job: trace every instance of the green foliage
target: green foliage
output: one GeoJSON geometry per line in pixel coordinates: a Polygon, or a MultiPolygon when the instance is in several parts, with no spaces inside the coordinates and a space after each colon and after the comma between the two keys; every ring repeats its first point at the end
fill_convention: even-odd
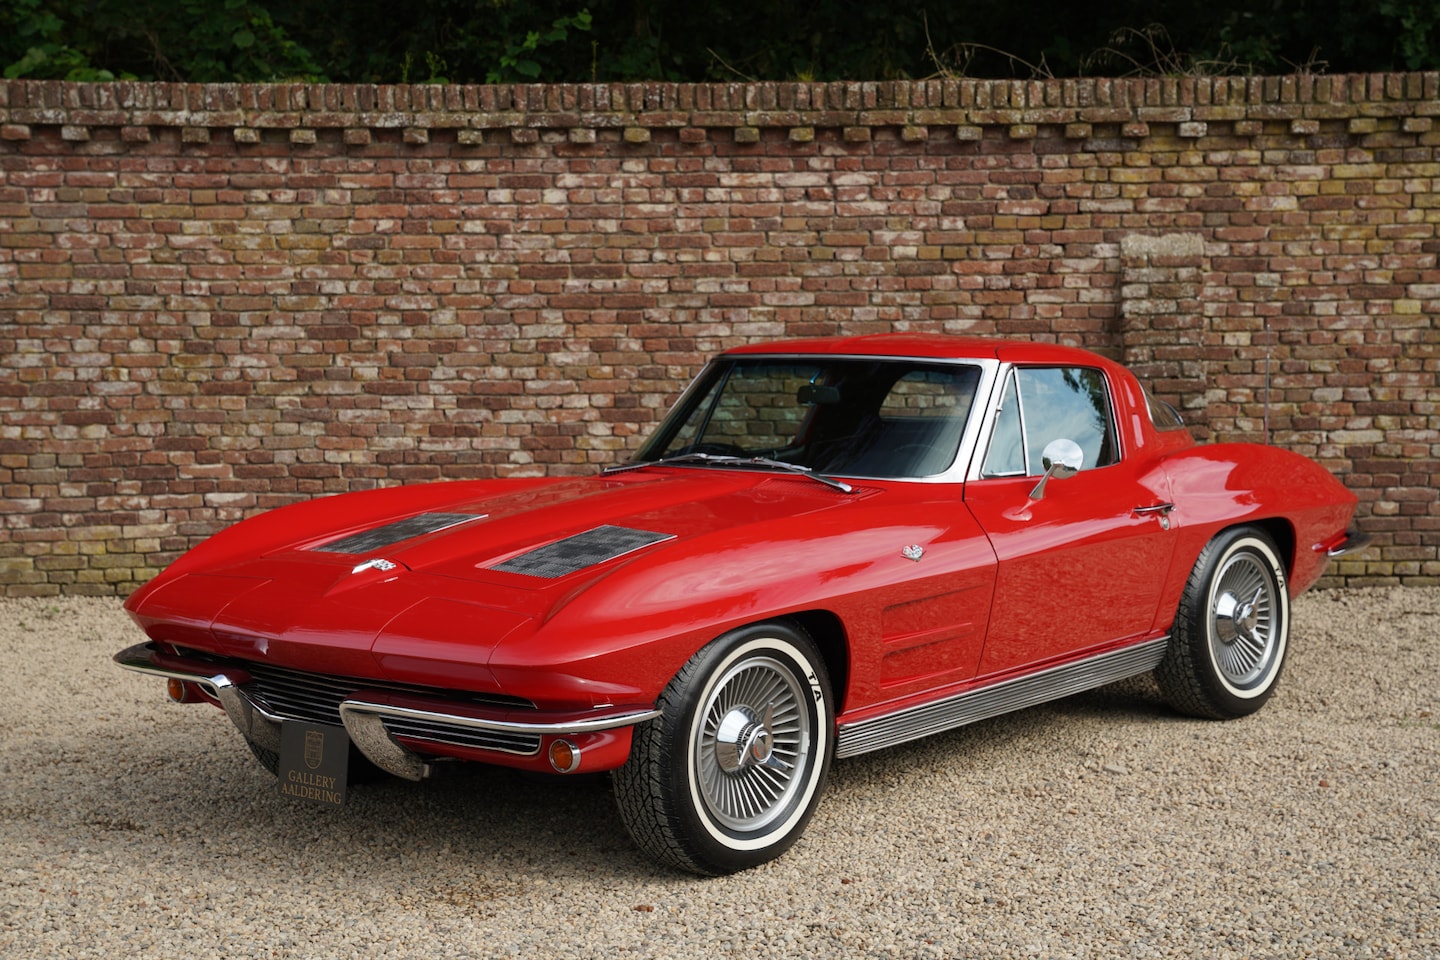
{"type": "Polygon", "coordinates": [[[1379,15],[1394,24],[1395,50],[1399,61],[1409,70],[1435,69],[1440,66],[1440,5],[1432,0],[1382,0],[1378,8],[1379,15]]]}
{"type": "Polygon", "coordinates": [[[330,0],[0,0],[0,67],[6,76],[94,80],[121,77],[207,81],[312,80],[451,83],[668,80],[861,80],[950,76],[1006,77],[1247,72],[1429,70],[1440,68],[1440,3],[1434,0],[1221,0],[1113,0],[1100,8],[1058,0],[1003,5],[966,0],[914,0],[902,5],[863,0],[719,0],[689,4],[663,0],[351,0],[339,5],[330,0]]]}
{"type": "Polygon", "coordinates": [[[0,17],[0,57],[7,77],[31,77],[85,80],[131,77],[196,81],[314,79],[323,73],[308,51],[275,21],[265,0],[12,0],[0,17]]]}
{"type": "Polygon", "coordinates": [[[313,25],[314,39],[309,43],[331,78],[354,82],[524,82],[586,78],[583,72],[592,60],[591,44],[586,37],[594,25],[588,6],[562,0],[417,0],[401,5],[361,1],[340,9],[329,0],[291,0],[288,25],[297,32],[299,24],[313,25]]]}
{"type": "Polygon", "coordinates": [[[1433,0],[1385,0],[1372,4],[1357,4],[1343,0],[1270,0],[1266,3],[1236,6],[1224,12],[1220,39],[1243,68],[1261,72],[1287,72],[1299,69],[1340,71],[1425,70],[1440,68],[1440,5],[1433,0]]]}
{"type": "Polygon", "coordinates": [[[179,0],[180,16],[189,24],[184,44],[177,38],[167,37],[167,57],[178,74],[188,79],[203,81],[241,80],[317,79],[324,71],[313,60],[308,50],[291,39],[284,28],[275,23],[270,12],[257,0],[226,0],[218,5],[210,0],[179,0]]]}
{"type": "Polygon", "coordinates": [[[108,70],[92,67],[86,52],[71,45],[72,38],[65,21],[40,0],[10,0],[9,8],[0,8],[0,63],[4,64],[5,78],[32,77],[78,81],[112,80],[116,76],[108,70]]]}
{"type": "Polygon", "coordinates": [[[569,37],[569,30],[588,32],[591,28],[592,17],[588,9],[583,9],[573,16],[556,18],[545,32],[533,30],[527,32],[524,40],[518,43],[512,38],[504,38],[504,51],[500,54],[498,67],[487,72],[486,83],[497,83],[515,80],[536,81],[542,76],[543,68],[538,58],[543,48],[551,48],[564,43],[569,37]]]}

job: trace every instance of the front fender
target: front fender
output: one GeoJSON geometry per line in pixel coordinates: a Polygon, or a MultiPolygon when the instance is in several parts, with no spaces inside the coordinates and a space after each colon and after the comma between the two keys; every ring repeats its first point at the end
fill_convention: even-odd
{"type": "MultiPolygon", "coordinates": [[[[506,689],[544,671],[580,679],[603,688],[632,687],[644,702],[652,701],[692,655],[713,639],[737,627],[806,611],[827,611],[840,621],[860,678],[873,677],[880,656],[881,612],[887,605],[953,589],[953,581],[964,572],[992,584],[994,553],[968,512],[956,501],[931,502],[904,509],[882,502],[753,529],[726,530],[643,554],[570,591],[528,635],[508,637],[494,652],[489,666],[506,689]],[[911,544],[925,545],[925,567],[919,567],[901,551],[911,544]]],[[[988,612],[989,594],[981,601],[988,612]]]]}

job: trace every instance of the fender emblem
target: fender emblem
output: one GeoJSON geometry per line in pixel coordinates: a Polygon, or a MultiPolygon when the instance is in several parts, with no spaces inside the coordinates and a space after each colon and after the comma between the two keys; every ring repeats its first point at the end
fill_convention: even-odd
{"type": "Polygon", "coordinates": [[[919,545],[911,545],[902,549],[901,554],[904,558],[917,562],[923,558],[925,551],[923,547],[919,545]]]}
{"type": "Polygon", "coordinates": [[[395,569],[397,565],[396,563],[382,558],[375,558],[366,561],[355,566],[352,570],[352,574],[357,574],[368,569],[373,569],[385,572],[395,569]]]}

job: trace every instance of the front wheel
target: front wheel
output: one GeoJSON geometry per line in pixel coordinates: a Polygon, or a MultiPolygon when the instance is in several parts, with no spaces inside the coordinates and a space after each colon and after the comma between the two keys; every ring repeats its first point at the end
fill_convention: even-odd
{"type": "Polygon", "coordinates": [[[1173,707],[1190,715],[1227,720],[1255,712],[1271,695],[1282,670],[1288,642],[1289,599],[1284,566],[1273,540],[1261,530],[1245,527],[1222,532],[1203,549],[1184,590],[1166,655],[1154,673],[1173,707]]]}
{"type": "Polygon", "coordinates": [[[746,869],[779,856],[799,838],[816,806],[832,753],[833,703],[825,664],[808,636],[788,624],[771,623],[733,631],[701,649],[678,673],[658,700],[661,716],[635,731],[630,759],[614,776],[614,790],[622,818],[636,845],[656,859],[696,873],[718,875],[746,869]]]}

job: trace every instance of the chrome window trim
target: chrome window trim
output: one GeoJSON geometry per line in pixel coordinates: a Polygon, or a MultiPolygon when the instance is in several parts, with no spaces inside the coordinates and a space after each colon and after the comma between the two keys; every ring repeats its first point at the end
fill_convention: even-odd
{"type": "MultiPolygon", "coordinates": [[[[1102,378],[1108,410],[1107,416],[1114,458],[1106,467],[1117,465],[1125,460],[1127,451],[1116,416],[1115,389],[1110,377],[1104,368],[1095,365],[1055,363],[1006,363],[1001,364],[999,383],[993,402],[986,412],[985,442],[976,452],[971,468],[965,475],[964,480],[996,480],[1035,476],[1028,472],[1028,437],[1024,411],[1024,399],[1017,385],[1017,403],[1020,408],[1022,445],[1026,461],[1026,472],[1022,474],[1003,474],[987,475],[983,473],[984,462],[993,443],[1004,394],[1003,386],[1007,378],[1014,376],[1019,369],[1082,369],[1095,371],[1102,378]]],[[[1105,468],[1091,465],[1081,468],[1086,471],[1105,468]]]]}
{"type": "Polygon", "coordinates": [[[979,451],[977,475],[969,479],[1001,479],[1028,476],[1028,449],[1024,400],[1019,389],[1015,365],[1006,363],[999,377],[993,407],[989,412],[989,426],[983,451],[979,451]],[[1001,416],[1005,411],[1005,394],[1012,382],[1015,386],[1017,415],[1019,420],[1021,459],[1027,466],[1021,473],[985,473],[984,469],[995,440],[995,433],[999,427],[1001,416]]]}

